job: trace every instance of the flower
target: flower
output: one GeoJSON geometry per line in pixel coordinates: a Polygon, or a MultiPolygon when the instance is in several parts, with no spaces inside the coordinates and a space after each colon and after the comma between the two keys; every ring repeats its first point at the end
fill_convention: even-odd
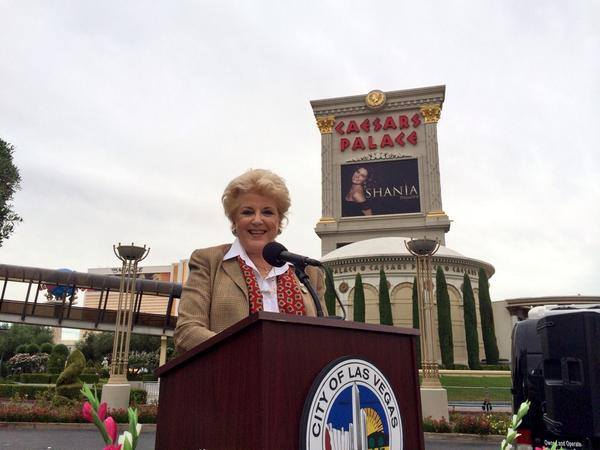
{"type": "Polygon", "coordinates": [[[132,435],[129,431],[125,431],[122,435],[119,436],[119,440],[118,441],[119,444],[124,446],[124,448],[132,448],[132,443],[133,439],[132,435]]]}
{"type": "Polygon", "coordinates": [[[104,425],[106,429],[107,433],[109,437],[112,441],[114,443],[117,438],[118,431],[116,422],[114,420],[111,416],[108,416],[104,421],[104,425]]]}
{"type": "Polygon", "coordinates": [[[86,401],[83,405],[82,412],[83,417],[89,422],[93,422],[93,418],[92,413],[93,409],[91,404],[90,403],[86,401]]]}
{"type": "Polygon", "coordinates": [[[98,409],[98,416],[101,421],[104,421],[105,417],[106,419],[107,409],[107,405],[104,401],[103,403],[101,403],[98,409]]]}
{"type": "Polygon", "coordinates": [[[121,450],[121,445],[119,444],[117,445],[111,444],[106,446],[105,446],[103,450],[121,450]]]}

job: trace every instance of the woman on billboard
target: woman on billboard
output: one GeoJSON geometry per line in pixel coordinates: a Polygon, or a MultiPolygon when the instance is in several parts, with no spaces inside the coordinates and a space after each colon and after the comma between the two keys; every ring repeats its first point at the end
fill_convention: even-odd
{"type": "Polygon", "coordinates": [[[343,209],[343,216],[359,216],[363,215],[367,216],[374,215],[371,206],[367,200],[365,194],[365,184],[368,178],[369,174],[368,170],[364,167],[359,167],[352,175],[350,189],[345,196],[342,207],[343,209]]]}

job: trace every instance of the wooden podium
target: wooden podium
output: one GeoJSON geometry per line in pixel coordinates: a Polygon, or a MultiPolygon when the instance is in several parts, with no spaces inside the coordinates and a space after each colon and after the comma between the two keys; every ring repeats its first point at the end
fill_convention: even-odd
{"type": "Polygon", "coordinates": [[[368,360],[386,376],[397,399],[402,422],[403,449],[424,450],[418,371],[415,364],[417,330],[321,318],[295,316],[263,312],[250,316],[156,370],[160,380],[160,403],[157,421],[156,450],[219,450],[299,449],[300,443],[300,427],[304,405],[312,385],[320,372],[333,361],[348,356],[368,360]]]}

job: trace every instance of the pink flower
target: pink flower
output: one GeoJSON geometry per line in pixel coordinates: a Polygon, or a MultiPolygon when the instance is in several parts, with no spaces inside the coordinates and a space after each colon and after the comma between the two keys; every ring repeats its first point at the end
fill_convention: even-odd
{"type": "Polygon", "coordinates": [[[116,421],[115,423],[114,419],[110,416],[104,420],[104,425],[108,435],[110,439],[114,442],[117,438],[118,431],[116,421]]]}
{"type": "Polygon", "coordinates": [[[99,408],[97,413],[100,420],[102,421],[106,418],[107,410],[107,405],[105,402],[100,404],[99,408]]]}
{"type": "Polygon", "coordinates": [[[83,405],[82,412],[83,417],[89,422],[93,422],[92,411],[93,411],[92,406],[89,402],[85,402],[83,405]]]}
{"type": "Polygon", "coordinates": [[[111,445],[105,446],[103,450],[121,450],[121,444],[116,445],[112,444],[111,445]]]}

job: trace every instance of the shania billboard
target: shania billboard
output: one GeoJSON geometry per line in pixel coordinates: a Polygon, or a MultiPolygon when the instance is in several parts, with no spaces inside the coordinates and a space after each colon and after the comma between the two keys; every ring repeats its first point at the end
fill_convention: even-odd
{"type": "Polygon", "coordinates": [[[418,162],[416,158],[389,161],[365,162],[341,165],[341,195],[342,217],[409,213],[420,212],[420,197],[418,171],[418,162]]]}

